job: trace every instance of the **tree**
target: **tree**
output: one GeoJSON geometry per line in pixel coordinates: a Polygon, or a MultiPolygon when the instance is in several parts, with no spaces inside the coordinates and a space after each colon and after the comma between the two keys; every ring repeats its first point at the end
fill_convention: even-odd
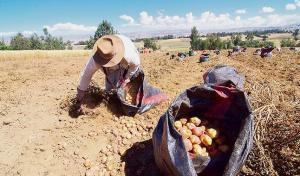
{"type": "Polygon", "coordinates": [[[262,38],[263,41],[266,41],[268,37],[267,35],[263,35],[262,38]]]}
{"type": "Polygon", "coordinates": [[[30,44],[31,46],[29,39],[25,38],[21,33],[19,33],[11,39],[10,45],[12,49],[17,50],[29,50],[30,48],[30,44]]]}
{"type": "Polygon", "coordinates": [[[29,38],[30,44],[30,49],[36,50],[39,49],[43,49],[43,44],[41,38],[35,33],[29,38]]]}
{"type": "Polygon", "coordinates": [[[100,38],[105,35],[110,35],[118,33],[114,30],[114,28],[111,23],[106,20],[103,20],[99,25],[94,35],[94,37],[90,37],[90,39],[87,43],[86,49],[92,49],[95,42],[100,38]]]}
{"type": "Polygon", "coordinates": [[[295,41],[299,40],[298,39],[299,31],[299,29],[297,29],[292,33],[292,37],[293,36],[295,41]]]}
{"type": "Polygon", "coordinates": [[[195,26],[191,29],[191,33],[190,37],[191,41],[190,40],[191,49],[196,50],[198,46],[197,45],[197,44],[199,40],[199,33],[196,27],[195,26]]]}
{"type": "Polygon", "coordinates": [[[94,39],[95,41],[105,35],[109,35],[114,34],[117,32],[113,29],[115,28],[106,20],[103,20],[102,23],[100,23],[94,35],[94,39]]]}
{"type": "Polygon", "coordinates": [[[72,50],[73,48],[71,41],[68,40],[65,44],[66,46],[67,51],[68,50],[72,50]]]}
{"type": "Polygon", "coordinates": [[[144,48],[150,48],[154,50],[152,51],[158,50],[160,48],[156,43],[154,40],[147,38],[143,40],[144,44],[144,48]]]}
{"type": "Polygon", "coordinates": [[[254,36],[253,33],[248,33],[246,37],[246,40],[249,41],[253,41],[254,40],[254,36]]]}
{"type": "Polygon", "coordinates": [[[281,42],[281,47],[295,47],[296,45],[296,44],[295,40],[293,40],[289,38],[290,39],[285,39],[281,40],[281,41],[280,44],[281,42]]]}
{"type": "Polygon", "coordinates": [[[240,45],[242,41],[242,37],[240,33],[239,33],[235,35],[233,35],[235,34],[231,35],[231,39],[233,43],[235,46],[240,45]]]}
{"type": "Polygon", "coordinates": [[[0,41],[0,50],[9,50],[10,48],[10,47],[6,45],[3,39],[1,40],[0,41]]]}
{"type": "Polygon", "coordinates": [[[62,38],[60,37],[58,38],[53,36],[48,32],[47,28],[44,28],[43,30],[44,34],[45,35],[41,37],[43,41],[43,49],[48,50],[61,50],[65,49],[66,44],[64,43],[62,38]]]}
{"type": "Polygon", "coordinates": [[[206,40],[208,44],[206,45],[208,45],[208,49],[210,50],[221,49],[223,48],[223,44],[220,38],[220,37],[215,34],[212,34],[208,35],[206,40]]]}

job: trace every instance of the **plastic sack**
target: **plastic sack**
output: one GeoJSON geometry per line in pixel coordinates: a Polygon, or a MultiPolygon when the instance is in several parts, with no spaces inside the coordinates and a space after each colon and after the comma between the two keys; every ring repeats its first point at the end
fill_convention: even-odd
{"type": "Polygon", "coordinates": [[[215,67],[207,72],[204,76],[205,83],[200,86],[195,86],[186,90],[177,97],[172,103],[165,114],[161,116],[159,121],[153,133],[152,139],[153,143],[155,161],[162,174],[176,176],[183,176],[208,175],[212,176],[217,175],[236,175],[244,164],[249,153],[252,147],[253,139],[253,116],[245,93],[241,90],[243,86],[244,77],[237,74],[234,68],[222,65],[215,67]],[[230,137],[228,140],[232,150],[228,153],[222,154],[215,157],[207,157],[197,156],[192,158],[186,150],[181,136],[174,127],[174,121],[185,115],[203,117],[209,121],[215,121],[223,126],[225,130],[220,132],[230,137]]]}
{"type": "Polygon", "coordinates": [[[140,68],[131,79],[131,81],[124,87],[119,86],[117,90],[117,99],[121,102],[118,104],[120,104],[122,111],[124,115],[133,116],[138,113],[140,114],[150,109],[156,105],[167,99],[167,95],[161,91],[161,90],[150,85],[148,83],[143,72],[140,68]],[[133,87],[134,90],[136,88],[135,92],[134,103],[129,103],[131,102],[126,101],[126,95],[128,92],[128,90],[133,87]]]}

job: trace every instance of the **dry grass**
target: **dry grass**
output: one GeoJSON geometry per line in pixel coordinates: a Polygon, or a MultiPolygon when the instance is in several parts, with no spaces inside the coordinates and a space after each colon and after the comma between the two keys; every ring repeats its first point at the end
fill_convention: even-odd
{"type": "Polygon", "coordinates": [[[90,55],[91,51],[89,50],[24,50],[20,51],[0,51],[0,61],[7,61],[23,59],[36,59],[55,58],[82,57],[86,57],[90,55]]]}
{"type": "MultiPolygon", "coordinates": [[[[166,51],[188,51],[190,47],[190,39],[186,38],[183,38],[179,39],[172,39],[162,40],[158,40],[157,43],[161,48],[161,50],[166,51]]],[[[143,42],[135,42],[135,45],[139,48],[143,47],[143,42]]]]}

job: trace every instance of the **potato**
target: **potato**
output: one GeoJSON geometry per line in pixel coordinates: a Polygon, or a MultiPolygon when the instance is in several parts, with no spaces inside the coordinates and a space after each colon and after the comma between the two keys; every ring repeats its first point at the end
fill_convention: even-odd
{"type": "Polygon", "coordinates": [[[197,126],[199,126],[201,122],[201,120],[197,117],[192,117],[191,119],[190,117],[190,122],[197,126]]]}
{"type": "Polygon", "coordinates": [[[191,130],[196,127],[193,123],[186,123],[186,126],[189,127],[187,128],[191,130]]]}
{"type": "Polygon", "coordinates": [[[217,134],[217,131],[215,129],[211,128],[209,128],[208,130],[207,128],[207,133],[212,139],[216,138],[217,134]]]}
{"type": "Polygon", "coordinates": [[[229,146],[227,145],[220,145],[218,148],[221,152],[226,153],[229,151],[229,146]]]}
{"type": "Polygon", "coordinates": [[[200,144],[201,142],[199,137],[195,135],[191,135],[190,138],[189,138],[192,144],[200,144]]]}
{"type": "Polygon", "coordinates": [[[208,154],[200,145],[196,144],[194,145],[193,146],[193,152],[194,154],[200,156],[198,155],[206,157],[208,156],[208,154]]]}
{"type": "Polygon", "coordinates": [[[188,129],[183,127],[184,128],[181,128],[180,132],[183,138],[189,138],[192,134],[191,130],[188,129]]]}
{"type": "Polygon", "coordinates": [[[193,146],[192,144],[193,149],[193,153],[196,154],[201,152],[202,151],[202,147],[198,144],[194,144],[193,146]]]}
{"type": "Polygon", "coordinates": [[[175,128],[178,130],[182,128],[182,123],[179,121],[175,121],[174,124],[175,128]]]}
{"type": "Polygon", "coordinates": [[[186,151],[191,151],[193,148],[191,141],[188,139],[183,139],[183,140],[185,147],[186,151]]]}
{"type": "Polygon", "coordinates": [[[180,121],[184,126],[187,122],[187,119],[185,118],[181,118],[180,121]]]}
{"type": "Polygon", "coordinates": [[[200,139],[203,144],[207,146],[210,146],[212,143],[212,138],[205,134],[204,134],[200,136],[200,139]]]}
{"type": "Polygon", "coordinates": [[[207,157],[209,156],[208,152],[204,151],[200,154],[202,155],[200,156],[207,157]]]}
{"type": "Polygon", "coordinates": [[[203,131],[200,127],[196,127],[192,129],[192,134],[198,136],[199,137],[204,134],[204,129],[203,131]]]}
{"type": "Polygon", "coordinates": [[[203,131],[205,131],[206,127],[204,126],[200,126],[199,128],[203,131]]]}

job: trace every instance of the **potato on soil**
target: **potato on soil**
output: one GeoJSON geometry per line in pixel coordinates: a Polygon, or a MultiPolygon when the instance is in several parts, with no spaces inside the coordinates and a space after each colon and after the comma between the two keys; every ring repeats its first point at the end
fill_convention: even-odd
{"type": "Polygon", "coordinates": [[[197,117],[192,117],[191,119],[190,117],[190,122],[197,126],[199,126],[201,122],[201,120],[197,117]]]}
{"type": "Polygon", "coordinates": [[[184,144],[186,149],[186,151],[191,151],[193,147],[193,146],[190,140],[188,139],[183,139],[184,144]]]}

